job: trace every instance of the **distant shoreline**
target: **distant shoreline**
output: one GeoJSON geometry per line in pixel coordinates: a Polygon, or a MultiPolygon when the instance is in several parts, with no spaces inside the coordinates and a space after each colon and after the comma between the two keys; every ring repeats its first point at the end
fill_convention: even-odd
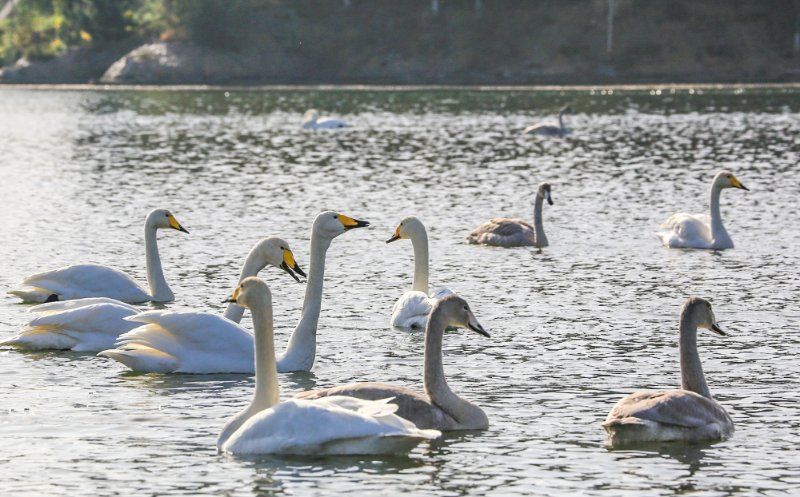
{"type": "Polygon", "coordinates": [[[427,91],[517,91],[525,92],[586,91],[632,91],[669,90],[682,91],[697,90],[784,89],[800,90],[800,82],[774,83],[671,83],[656,82],[652,83],[620,84],[542,85],[438,85],[424,84],[420,85],[324,84],[317,85],[311,84],[239,85],[132,85],[98,84],[0,84],[0,90],[75,91],[223,91],[250,92],[287,91],[320,91],[324,92],[347,91],[389,91],[404,92],[427,91]]]}

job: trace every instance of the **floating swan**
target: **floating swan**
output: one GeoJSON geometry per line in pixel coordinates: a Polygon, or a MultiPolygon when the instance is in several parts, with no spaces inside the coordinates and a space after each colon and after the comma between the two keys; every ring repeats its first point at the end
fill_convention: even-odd
{"type": "Polygon", "coordinates": [[[559,126],[555,126],[543,123],[540,123],[526,127],[522,133],[526,135],[533,134],[544,136],[551,136],[562,137],[572,132],[564,126],[563,119],[563,115],[566,113],[571,113],[572,109],[568,106],[564,106],[559,112],[558,117],[559,126]]]}
{"type": "Polygon", "coordinates": [[[411,239],[414,255],[414,275],[411,291],[404,293],[393,306],[390,324],[394,327],[410,329],[415,328],[424,328],[432,306],[436,300],[455,293],[447,288],[441,288],[429,294],[429,254],[427,232],[422,222],[413,215],[402,220],[391,237],[385,242],[388,244],[400,239],[411,239]]]}
{"type": "Polygon", "coordinates": [[[732,420],[723,407],[712,397],[706,382],[697,350],[697,327],[705,328],[724,336],[725,334],[716,323],[710,303],[702,298],[692,297],[685,302],[681,311],[680,338],[681,389],[661,391],[641,391],[633,393],[619,401],[609,413],[603,425],[609,436],[609,442],[613,447],[632,443],[678,441],[695,441],[725,439],[732,435],[734,428],[732,420]]]}
{"type": "MultiPolygon", "coordinates": [[[[208,374],[213,373],[254,373],[253,335],[231,320],[215,315],[201,312],[169,311],[150,311],[129,318],[141,326],[120,336],[114,349],[104,351],[99,354],[116,360],[136,371],[148,372],[208,374]]],[[[315,359],[316,333],[321,305],[326,252],[333,238],[351,229],[368,226],[369,222],[356,220],[329,210],[317,216],[312,227],[310,266],[301,318],[290,338],[288,347],[278,360],[279,372],[310,371],[315,359]]],[[[225,315],[241,318],[241,311],[229,308],[225,315]]]]}
{"type": "Polygon", "coordinates": [[[302,127],[305,129],[331,129],[348,127],[348,124],[341,120],[330,118],[319,118],[319,112],[315,109],[310,109],[304,114],[302,127]]]}
{"type": "Polygon", "coordinates": [[[695,215],[684,213],[676,213],[669,217],[661,226],[669,231],[658,233],[659,237],[664,245],[673,248],[688,248],[720,250],[733,248],[734,244],[723,224],[721,216],[719,203],[721,190],[727,188],[737,188],[749,191],[730,171],[721,171],[714,177],[710,191],[710,216],[695,215]]]}
{"type": "MultiPolygon", "coordinates": [[[[0,345],[8,345],[31,350],[55,349],[88,352],[96,352],[112,348],[120,335],[140,326],[142,324],[128,318],[139,313],[140,309],[117,300],[106,298],[86,298],[43,304],[30,308],[38,316],[27,323],[18,335],[1,342],[0,345]]],[[[242,269],[240,280],[248,276],[255,275],[268,264],[282,268],[297,280],[293,270],[305,276],[296,263],[288,244],[280,238],[271,237],[262,240],[255,245],[249,254],[242,269]]],[[[224,316],[238,323],[243,316],[243,308],[230,303],[224,316]]]]}
{"type": "Polygon", "coordinates": [[[322,455],[399,454],[407,452],[424,440],[435,439],[442,434],[437,430],[419,430],[410,422],[396,415],[397,406],[389,403],[392,399],[361,400],[350,397],[331,397],[315,400],[294,399],[280,403],[273,330],[273,314],[271,293],[263,281],[255,277],[244,279],[234,292],[231,301],[250,309],[253,318],[255,349],[255,393],[249,406],[226,423],[217,441],[217,450],[235,455],[271,454],[322,455]]]}
{"type": "Polygon", "coordinates": [[[533,225],[523,219],[501,218],[495,218],[481,225],[471,232],[467,239],[467,243],[507,247],[532,246],[540,248],[548,246],[548,240],[544,232],[542,222],[542,216],[543,200],[547,200],[548,204],[553,205],[553,201],[551,197],[551,185],[545,182],[540,184],[536,193],[533,225]]]}
{"type": "Polygon", "coordinates": [[[168,210],[158,209],[148,214],[145,224],[145,241],[147,276],[149,293],[127,274],[110,267],[92,264],[74,265],[29,276],[22,281],[21,288],[7,292],[27,302],[49,302],[94,297],[107,297],[127,303],[158,302],[169,302],[174,300],[174,295],[164,277],[157,245],[156,233],[158,229],[169,228],[188,233],[168,210]]]}
{"type": "Polygon", "coordinates": [[[399,406],[398,415],[410,421],[419,428],[443,430],[441,431],[488,429],[488,418],[482,409],[457,395],[450,389],[445,378],[442,363],[442,339],[446,327],[461,327],[468,328],[488,338],[489,335],[478,322],[464,299],[457,295],[449,295],[436,302],[433,306],[425,331],[424,368],[424,386],[425,396],[408,389],[381,383],[358,383],[321,390],[304,392],[296,396],[301,399],[317,399],[333,396],[347,396],[370,400],[382,399],[392,397],[392,402],[399,406]]]}

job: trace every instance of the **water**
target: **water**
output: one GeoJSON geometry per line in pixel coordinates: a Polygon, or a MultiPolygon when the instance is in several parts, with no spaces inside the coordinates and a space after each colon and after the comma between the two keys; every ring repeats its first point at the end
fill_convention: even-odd
{"type": "MultiPolygon", "coordinates": [[[[335,209],[374,224],[335,239],[329,252],[316,366],[311,374],[281,375],[282,395],[359,380],[380,380],[421,389],[422,336],[388,328],[391,304],[411,284],[412,254],[408,241],[384,245],[401,218],[414,213],[427,224],[431,243],[432,284],[452,287],[468,299],[491,339],[463,330],[445,336],[445,368],[453,389],[484,407],[492,423],[489,431],[456,435],[416,448],[408,458],[265,459],[239,460],[215,454],[214,441],[224,421],[249,401],[253,379],[235,375],[189,376],[131,375],[119,364],[88,354],[0,350],[0,462],[2,495],[72,493],[88,495],[398,495],[401,491],[421,495],[790,495],[800,486],[800,361],[797,195],[800,191],[800,101],[797,88],[714,91],[518,92],[437,91],[421,92],[204,92],[0,91],[0,170],[4,200],[0,215],[0,288],[10,288],[25,274],[69,263],[96,262],[116,266],[145,281],[141,225],[150,208],[168,207],[192,233],[162,232],[159,242],[166,273],[178,300],[168,307],[220,311],[247,252],[259,237],[285,236],[307,270],[310,221],[322,209],[335,209]],[[734,438],[717,444],[608,451],[600,424],[616,400],[634,389],[678,386],[677,322],[680,305],[688,294],[708,297],[730,338],[701,333],[699,344],[710,387],[737,424],[734,438]],[[702,212],[713,172],[729,167],[752,191],[727,190],[721,208],[736,249],[722,253],[663,249],[653,235],[660,221],[679,209],[702,212]],[[462,242],[471,228],[495,215],[531,216],[535,184],[552,181],[555,206],[545,208],[545,229],[552,245],[543,251],[473,247],[462,242]],[[567,120],[576,133],[566,141],[523,138],[519,130],[569,103],[577,112],[567,120]],[[313,133],[298,129],[302,112],[313,105],[357,124],[343,132],[313,133]]],[[[299,317],[303,286],[271,268],[261,273],[274,290],[279,350],[299,317]]],[[[12,335],[29,315],[13,298],[0,297],[0,337],[12,335]]]]}

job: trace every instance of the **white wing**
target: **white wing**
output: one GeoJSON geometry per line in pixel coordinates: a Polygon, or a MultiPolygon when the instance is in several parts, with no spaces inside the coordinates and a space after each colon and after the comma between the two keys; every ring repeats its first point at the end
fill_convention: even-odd
{"type": "Polygon", "coordinates": [[[418,291],[411,291],[407,292],[400,297],[393,307],[390,324],[394,327],[411,329],[412,328],[424,328],[427,322],[427,319],[433,305],[437,300],[454,293],[456,293],[447,288],[441,288],[432,292],[430,296],[426,295],[422,292],[418,291]]]}
{"type": "Polygon", "coordinates": [[[58,301],[33,308],[38,316],[29,321],[18,335],[0,343],[0,345],[10,345],[30,349],[70,349],[76,351],[99,351],[112,346],[120,335],[138,326],[125,319],[136,314],[137,310],[125,304],[107,303],[92,303],[93,299],[87,299],[91,302],[72,301],[82,305],[60,305],[65,310],[58,310],[59,306],[53,304],[66,304],[58,301]]]}
{"type": "Polygon", "coordinates": [[[150,297],[148,293],[140,287],[138,283],[128,275],[118,270],[105,266],[90,264],[83,264],[70,266],[29,276],[22,281],[21,288],[8,292],[27,301],[43,302],[53,295],[57,296],[58,300],[68,300],[92,297],[106,297],[129,303],[137,303],[149,301],[150,297]]]}
{"type": "Polygon", "coordinates": [[[391,399],[368,401],[347,397],[327,397],[313,400],[291,399],[256,414],[240,427],[223,446],[224,451],[235,455],[270,454],[369,454],[406,452],[422,440],[436,438],[442,434],[435,430],[419,430],[411,423],[395,415],[396,406],[388,403],[391,399]],[[401,440],[381,440],[390,438],[401,440]]]}
{"type": "Polygon", "coordinates": [[[673,248],[710,248],[713,244],[713,239],[707,216],[695,215],[684,213],[675,213],[660,225],[668,231],[658,233],[658,235],[664,245],[673,248]]]}
{"type": "Polygon", "coordinates": [[[219,315],[193,311],[149,311],[128,318],[138,324],[144,324],[119,337],[115,349],[103,351],[100,355],[115,359],[136,371],[155,372],[170,372],[204,374],[213,373],[254,373],[254,355],[253,336],[239,325],[219,315]]]}

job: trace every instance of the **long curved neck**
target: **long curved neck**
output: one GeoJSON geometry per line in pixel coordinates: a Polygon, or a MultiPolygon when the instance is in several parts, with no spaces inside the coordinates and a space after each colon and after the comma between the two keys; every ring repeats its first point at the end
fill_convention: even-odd
{"type": "MultiPolygon", "coordinates": [[[[240,282],[249,276],[257,276],[263,266],[255,248],[248,254],[248,255],[242,268],[238,282],[240,282]]],[[[229,303],[224,313],[224,317],[240,324],[245,308],[234,303],[229,303]]]]}
{"type": "Polygon", "coordinates": [[[445,378],[442,361],[442,340],[446,325],[440,313],[432,313],[427,324],[425,335],[424,364],[424,390],[431,402],[444,411],[460,424],[465,425],[479,425],[485,422],[486,417],[481,409],[452,392],[445,378]]]}
{"type": "Polygon", "coordinates": [[[564,124],[563,121],[563,117],[564,113],[565,112],[561,111],[558,116],[559,125],[562,132],[563,131],[566,129],[564,124]]]}
{"type": "Polygon", "coordinates": [[[146,224],[145,229],[145,239],[146,261],[147,278],[151,299],[157,302],[165,302],[174,300],[174,295],[167,283],[164,275],[157,244],[157,228],[146,224]]]}
{"type": "Polygon", "coordinates": [[[415,232],[410,236],[414,253],[414,274],[412,286],[412,291],[421,291],[427,295],[429,292],[429,253],[427,232],[423,229],[415,232]]]}
{"type": "Polygon", "coordinates": [[[281,358],[282,371],[310,370],[315,358],[316,336],[323,292],[324,271],[326,254],[331,242],[330,238],[323,239],[313,232],[311,240],[310,264],[301,318],[291,336],[286,350],[281,358]]]}
{"type": "Polygon", "coordinates": [[[720,209],[720,200],[721,188],[713,183],[710,192],[710,198],[709,202],[710,206],[710,212],[712,236],[716,241],[720,238],[728,238],[728,235],[722,221],[720,209]]]}
{"type": "Polygon", "coordinates": [[[535,201],[534,212],[534,225],[536,242],[538,246],[544,246],[548,244],[547,238],[544,232],[543,225],[542,216],[544,197],[542,194],[537,193],[535,201]]]}
{"type": "Polygon", "coordinates": [[[251,407],[260,411],[279,403],[279,390],[275,355],[272,302],[267,299],[264,305],[252,309],[254,332],[256,387],[251,407]]]}
{"type": "Polygon", "coordinates": [[[705,397],[712,398],[706,382],[698,352],[696,340],[697,336],[697,327],[691,319],[687,312],[681,315],[680,330],[680,345],[681,387],[686,390],[692,391],[705,397]]]}

